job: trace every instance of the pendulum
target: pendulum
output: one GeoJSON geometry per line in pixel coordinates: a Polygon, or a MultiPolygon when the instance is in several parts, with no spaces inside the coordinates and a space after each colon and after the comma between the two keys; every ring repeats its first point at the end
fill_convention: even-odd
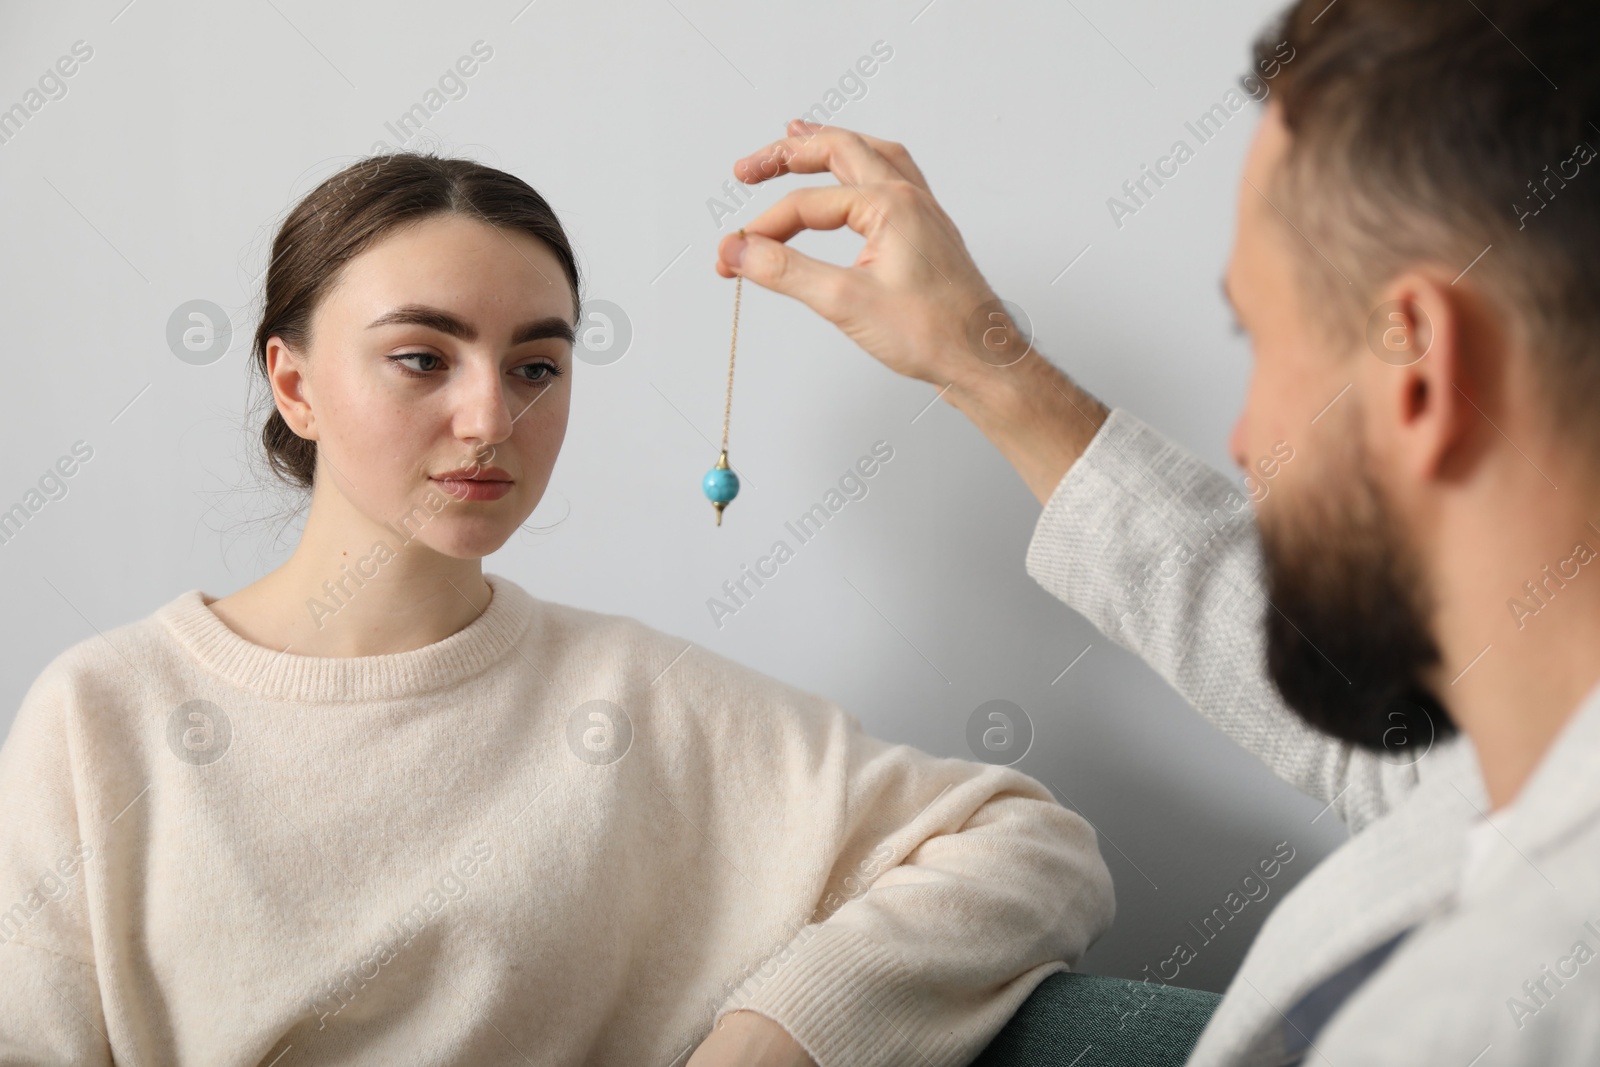
{"type": "MultiPolygon", "coordinates": [[[[702,482],[703,491],[716,510],[716,524],[720,527],[723,509],[737,496],[739,489],[739,479],[728,463],[728,441],[735,354],[736,350],[739,309],[743,278],[740,274],[736,279],[734,313],[721,451],[718,461],[705,475],[702,482]]],[[[743,236],[744,230],[740,229],[739,234],[743,236]]]]}
{"type": "MultiPolygon", "coordinates": [[[[729,427],[739,312],[743,275],[736,277],[734,312],[721,451],[718,461],[705,475],[702,482],[703,491],[716,510],[716,524],[720,527],[723,509],[737,496],[739,489],[739,477],[730,467],[727,459],[729,427]]],[[[741,228],[738,232],[741,237],[745,231],[741,228]]]]}
{"type": "Polygon", "coordinates": [[[736,497],[739,489],[739,480],[737,474],[729,468],[725,448],[719,457],[718,463],[705,474],[703,481],[703,490],[712,503],[716,511],[716,525],[720,526],[723,508],[736,497]]]}

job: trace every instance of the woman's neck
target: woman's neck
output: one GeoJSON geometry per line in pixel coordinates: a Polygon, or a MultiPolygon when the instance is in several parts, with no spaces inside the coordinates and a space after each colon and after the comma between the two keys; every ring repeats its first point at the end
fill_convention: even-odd
{"type": "Polygon", "coordinates": [[[320,523],[314,506],[300,543],[288,561],[253,584],[209,605],[233,631],[255,644],[300,655],[328,657],[370,656],[409,651],[440,641],[466,627],[486,609],[493,594],[483,577],[481,558],[456,558],[440,553],[422,542],[422,533],[371,524],[364,520],[320,523]]]}

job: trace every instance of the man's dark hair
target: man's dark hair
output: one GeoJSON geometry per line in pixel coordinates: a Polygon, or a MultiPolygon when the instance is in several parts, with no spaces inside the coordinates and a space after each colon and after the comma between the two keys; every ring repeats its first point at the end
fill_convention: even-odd
{"type": "Polygon", "coordinates": [[[1411,265],[1429,264],[1465,275],[1514,332],[1505,339],[1530,351],[1551,411],[1569,431],[1586,434],[1600,455],[1600,301],[1600,35],[1600,4],[1586,0],[1300,0],[1257,40],[1253,54],[1261,71],[1282,66],[1272,85],[1291,139],[1284,166],[1266,195],[1304,237],[1298,258],[1307,302],[1331,336],[1348,343],[1361,337],[1382,285],[1411,265]]]}

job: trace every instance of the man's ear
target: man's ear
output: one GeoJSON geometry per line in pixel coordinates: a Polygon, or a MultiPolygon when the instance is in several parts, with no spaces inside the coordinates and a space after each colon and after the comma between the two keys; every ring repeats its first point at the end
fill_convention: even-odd
{"type": "Polygon", "coordinates": [[[290,429],[299,437],[315,441],[317,437],[302,357],[291,350],[279,336],[274,335],[267,340],[266,351],[267,376],[273,392],[276,407],[290,429]]]}
{"type": "Polygon", "coordinates": [[[1469,375],[1470,363],[1463,348],[1467,292],[1420,270],[1399,275],[1384,288],[1381,301],[1369,320],[1368,345],[1378,358],[1368,365],[1367,416],[1375,454],[1390,457],[1386,465],[1413,484],[1448,477],[1481,416],[1475,406],[1477,385],[1469,375]]]}

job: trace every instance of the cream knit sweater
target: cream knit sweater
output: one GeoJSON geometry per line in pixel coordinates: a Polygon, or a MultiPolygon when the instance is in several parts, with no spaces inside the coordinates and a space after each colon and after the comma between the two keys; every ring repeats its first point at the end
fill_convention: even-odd
{"type": "Polygon", "coordinates": [[[460,633],[408,653],[341,659],[280,654],[238,637],[192,589],[146,618],[77,644],[52,661],[27,692],[0,758],[0,1063],[163,1065],[518,1064],[681,1065],[721,1013],[747,1007],[781,1022],[823,1067],[966,1064],[1043,978],[1072,964],[1112,920],[1111,884],[1090,827],[1026,774],[874,740],[840,707],[631,619],[536,599],[508,579],[489,574],[490,606],[460,633]]]}

